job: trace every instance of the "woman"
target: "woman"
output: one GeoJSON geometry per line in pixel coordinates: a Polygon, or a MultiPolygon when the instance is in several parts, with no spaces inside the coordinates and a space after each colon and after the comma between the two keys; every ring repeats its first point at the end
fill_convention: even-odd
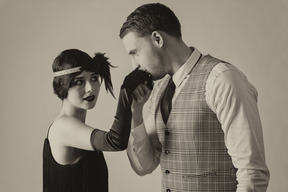
{"type": "MultiPolygon", "coordinates": [[[[62,52],[55,59],[52,66],[54,74],[53,86],[54,92],[62,101],[62,107],[59,114],[48,130],[47,137],[44,142],[43,157],[43,190],[46,192],[85,192],[108,191],[108,169],[102,151],[118,151],[126,149],[129,137],[131,124],[131,109],[132,97],[135,98],[132,92],[136,91],[149,94],[150,90],[142,83],[149,80],[152,78],[144,72],[138,71],[136,76],[140,77],[136,81],[126,77],[121,89],[115,118],[112,127],[109,132],[102,131],[89,126],[85,124],[87,110],[94,108],[98,97],[102,80],[104,79],[106,90],[110,92],[113,96],[113,88],[110,75],[110,64],[104,54],[98,53],[92,58],[86,53],[76,49],[70,49],[62,52]]],[[[132,102],[139,106],[139,102],[132,102]]]]}

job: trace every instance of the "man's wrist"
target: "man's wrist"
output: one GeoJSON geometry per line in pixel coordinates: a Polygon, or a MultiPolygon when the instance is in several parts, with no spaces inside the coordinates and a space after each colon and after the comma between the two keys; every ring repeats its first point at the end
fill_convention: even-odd
{"type": "Polygon", "coordinates": [[[133,110],[132,113],[132,129],[137,127],[141,124],[143,123],[142,110],[142,109],[140,110],[133,110]]]}

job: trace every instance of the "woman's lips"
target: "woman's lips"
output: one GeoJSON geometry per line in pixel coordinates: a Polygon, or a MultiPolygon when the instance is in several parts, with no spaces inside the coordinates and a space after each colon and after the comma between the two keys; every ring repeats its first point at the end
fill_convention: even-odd
{"type": "Polygon", "coordinates": [[[95,97],[94,95],[90,96],[89,96],[83,99],[84,100],[88,102],[90,102],[94,101],[95,97]]]}

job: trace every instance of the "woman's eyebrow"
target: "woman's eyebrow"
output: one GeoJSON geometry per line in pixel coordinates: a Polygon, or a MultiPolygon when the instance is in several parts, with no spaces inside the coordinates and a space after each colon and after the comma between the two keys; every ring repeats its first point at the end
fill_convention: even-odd
{"type": "Polygon", "coordinates": [[[74,81],[75,80],[80,80],[84,78],[85,77],[80,76],[82,77],[75,77],[74,81]]]}
{"type": "Polygon", "coordinates": [[[95,72],[90,75],[92,76],[97,76],[98,78],[99,74],[95,72]]]}

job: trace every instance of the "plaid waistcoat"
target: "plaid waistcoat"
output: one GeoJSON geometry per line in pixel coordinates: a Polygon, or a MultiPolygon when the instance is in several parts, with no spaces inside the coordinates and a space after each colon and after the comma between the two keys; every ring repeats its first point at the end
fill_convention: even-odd
{"type": "Polygon", "coordinates": [[[156,106],[155,107],[155,119],[158,137],[162,145],[162,152],[160,162],[162,174],[162,191],[168,191],[186,192],[194,191],[219,192],[236,191],[237,182],[236,179],[236,170],[233,165],[224,142],[224,134],[216,115],[208,106],[205,99],[205,87],[208,76],[215,65],[221,61],[208,55],[206,55],[196,64],[190,73],[186,83],[177,97],[173,105],[167,124],[166,126],[162,119],[160,108],[160,103],[169,80],[169,78],[165,79],[155,99],[156,106]]]}

